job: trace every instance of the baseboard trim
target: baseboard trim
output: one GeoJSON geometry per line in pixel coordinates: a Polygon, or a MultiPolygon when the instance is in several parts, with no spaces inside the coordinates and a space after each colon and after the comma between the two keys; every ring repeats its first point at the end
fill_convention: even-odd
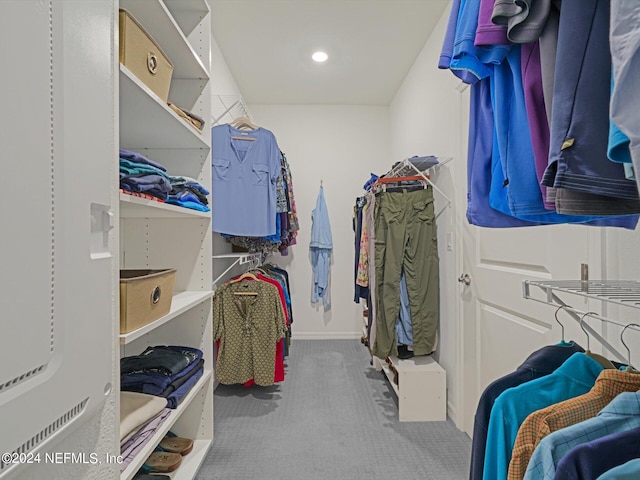
{"type": "Polygon", "coordinates": [[[292,335],[292,340],[295,341],[296,339],[305,340],[312,340],[335,339],[360,339],[362,335],[362,332],[308,332],[298,333],[294,331],[292,335]]]}

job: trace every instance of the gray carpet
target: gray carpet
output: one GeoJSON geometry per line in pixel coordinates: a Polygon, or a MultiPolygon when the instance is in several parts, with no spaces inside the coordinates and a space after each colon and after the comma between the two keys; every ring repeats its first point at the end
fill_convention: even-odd
{"type": "Polygon", "coordinates": [[[294,340],[287,362],[285,383],[268,387],[218,386],[214,395],[215,435],[214,444],[197,477],[201,480],[458,480],[467,479],[471,442],[467,435],[459,431],[452,422],[398,422],[396,399],[382,372],[376,372],[369,362],[370,355],[358,340],[294,340]]]}

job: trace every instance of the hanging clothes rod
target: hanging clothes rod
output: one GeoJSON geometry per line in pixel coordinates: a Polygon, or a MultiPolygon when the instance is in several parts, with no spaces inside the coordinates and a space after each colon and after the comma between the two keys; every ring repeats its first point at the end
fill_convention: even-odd
{"type": "Polygon", "coordinates": [[[219,281],[233,268],[238,265],[246,265],[245,270],[246,271],[256,268],[262,265],[266,258],[266,254],[260,253],[233,253],[229,254],[214,255],[212,259],[236,259],[224,272],[217,276],[215,280],[212,282],[213,290],[219,281]]]}
{"type": "Polygon", "coordinates": [[[416,180],[426,182],[446,200],[446,204],[434,215],[437,219],[451,204],[451,199],[431,181],[430,176],[428,172],[444,165],[453,159],[453,157],[447,157],[441,160],[438,156],[438,163],[421,170],[413,163],[411,158],[406,158],[397,164],[386,174],[376,181],[381,184],[388,183],[402,179],[403,181],[410,178],[416,180]],[[409,173],[417,173],[417,175],[410,176],[409,173]]]}
{"type": "Polygon", "coordinates": [[[627,362],[628,357],[622,354],[597,332],[585,321],[581,322],[581,318],[593,318],[603,322],[625,328],[626,327],[640,332],[640,329],[632,325],[605,317],[592,312],[586,312],[575,308],[567,304],[559,297],[551,291],[550,298],[554,303],[545,300],[541,300],[530,296],[524,297],[536,302],[557,307],[565,311],[575,320],[579,323],[582,323],[582,327],[592,336],[596,339],[621,362],[627,362]]]}

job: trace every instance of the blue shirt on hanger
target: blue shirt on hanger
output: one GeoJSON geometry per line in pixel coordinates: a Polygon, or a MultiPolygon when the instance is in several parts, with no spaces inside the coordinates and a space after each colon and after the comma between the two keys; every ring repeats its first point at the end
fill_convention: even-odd
{"type": "Polygon", "coordinates": [[[213,231],[235,236],[264,237],[278,234],[276,224],[276,182],[281,168],[280,151],[273,133],[263,128],[249,131],[239,130],[227,124],[212,127],[212,219],[213,231]],[[233,137],[252,138],[255,140],[238,140],[233,137]]]}
{"type": "Polygon", "coordinates": [[[640,393],[632,392],[623,392],[615,398],[593,418],[551,433],[541,441],[534,451],[526,471],[524,479],[531,480],[554,479],[559,462],[571,449],[577,446],[613,433],[628,430],[640,426],[640,393]]]}
{"type": "Polygon", "coordinates": [[[532,353],[515,371],[496,380],[486,387],[479,401],[474,420],[473,436],[470,471],[470,480],[482,480],[483,476],[484,460],[490,416],[493,405],[498,396],[508,388],[515,387],[530,381],[550,374],[554,371],[576,352],[584,352],[581,346],[573,342],[562,343],[562,344],[546,346],[532,353]]]}

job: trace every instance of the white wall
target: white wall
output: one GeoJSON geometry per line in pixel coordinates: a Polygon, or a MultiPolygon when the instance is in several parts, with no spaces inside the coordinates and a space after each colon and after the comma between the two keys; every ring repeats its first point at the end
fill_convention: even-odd
{"type": "Polygon", "coordinates": [[[212,34],[211,45],[211,90],[214,97],[217,95],[241,95],[240,90],[228,66],[221,50],[214,36],[212,34]]]}
{"type": "MultiPolygon", "coordinates": [[[[391,153],[394,160],[419,155],[432,155],[455,158],[432,177],[436,185],[451,199],[463,197],[458,190],[466,189],[466,185],[454,185],[454,168],[465,168],[465,159],[460,158],[460,125],[456,125],[455,111],[459,106],[459,93],[454,89],[459,82],[449,71],[439,70],[437,65],[449,15],[449,8],[447,8],[394,98],[390,107],[391,153]]],[[[459,274],[456,258],[456,221],[464,221],[454,202],[446,208],[447,200],[437,192],[434,192],[436,211],[445,208],[437,220],[440,267],[440,337],[438,349],[434,356],[447,373],[448,402],[450,415],[455,416],[457,392],[456,363],[458,333],[456,308],[458,285],[456,279],[459,274]],[[446,248],[449,242],[452,249],[446,248]]]]}
{"type": "Polygon", "coordinates": [[[352,214],[356,197],[363,193],[362,187],[372,172],[380,174],[388,171],[393,162],[389,152],[389,108],[376,106],[280,105],[249,105],[255,122],[273,132],[291,167],[295,197],[300,224],[300,230],[296,245],[291,248],[289,256],[273,255],[272,260],[288,269],[290,277],[294,313],[293,338],[324,338],[359,337],[362,332],[362,307],[354,302],[354,233],[352,229],[352,214]],[[315,206],[321,179],[324,186],[325,196],[330,216],[334,247],[331,271],[331,288],[332,308],[325,313],[321,303],[313,306],[310,301],[312,272],[309,256],[311,213],[315,206]]]}

